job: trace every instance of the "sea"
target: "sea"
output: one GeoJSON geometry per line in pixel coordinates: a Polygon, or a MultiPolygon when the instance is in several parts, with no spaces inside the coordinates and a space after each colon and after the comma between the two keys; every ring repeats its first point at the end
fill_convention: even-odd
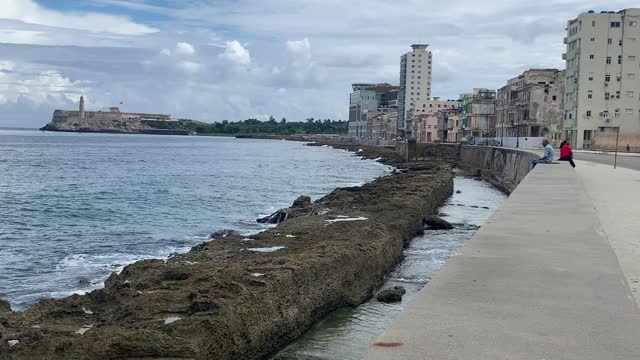
{"type": "Polygon", "coordinates": [[[207,240],[212,232],[227,229],[249,234],[266,230],[266,225],[257,224],[256,219],[291,204],[296,197],[305,194],[315,200],[338,187],[355,186],[387,174],[391,168],[372,160],[365,160],[350,152],[324,147],[311,147],[299,142],[217,137],[68,133],[42,132],[34,130],[0,130],[0,299],[8,300],[14,310],[24,310],[42,298],[61,298],[75,293],[80,294],[102,287],[108,275],[139,259],[166,258],[172,254],[186,252],[193,246],[207,240]]]}

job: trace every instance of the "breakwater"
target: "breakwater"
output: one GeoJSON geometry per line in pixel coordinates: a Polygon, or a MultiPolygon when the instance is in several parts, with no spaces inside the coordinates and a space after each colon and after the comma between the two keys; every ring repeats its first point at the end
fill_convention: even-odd
{"type": "Polygon", "coordinates": [[[404,245],[423,229],[423,218],[437,209],[451,193],[453,184],[450,165],[438,163],[423,169],[383,177],[361,187],[341,188],[313,203],[308,215],[289,219],[275,228],[249,237],[233,235],[201,244],[187,253],[165,260],[143,260],[127,266],[120,274],[114,273],[105,283],[105,288],[82,296],[75,295],[61,300],[44,300],[22,313],[13,312],[4,304],[0,304],[0,357],[11,359],[57,359],[78,358],[113,359],[130,357],[143,358],[209,359],[258,358],[269,354],[299,335],[315,321],[338,307],[358,304],[370,297],[387,273],[401,257],[404,245]]]}

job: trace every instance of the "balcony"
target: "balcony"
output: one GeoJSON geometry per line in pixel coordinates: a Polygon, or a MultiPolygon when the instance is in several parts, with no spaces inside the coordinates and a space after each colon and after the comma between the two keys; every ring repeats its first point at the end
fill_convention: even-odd
{"type": "Polygon", "coordinates": [[[566,60],[567,59],[567,55],[568,54],[564,53],[562,55],[562,60],[566,60]]]}

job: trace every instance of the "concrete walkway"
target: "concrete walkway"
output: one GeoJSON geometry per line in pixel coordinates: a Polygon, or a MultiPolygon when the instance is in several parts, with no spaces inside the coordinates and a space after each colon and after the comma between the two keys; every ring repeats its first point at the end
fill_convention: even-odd
{"type": "Polygon", "coordinates": [[[609,165],[596,164],[592,162],[578,161],[576,171],[588,194],[592,199],[602,226],[606,235],[612,246],[619,260],[620,265],[635,298],[636,303],[640,305],[640,171],[621,168],[614,169],[609,165]]]}
{"type": "Polygon", "coordinates": [[[640,316],[615,254],[603,231],[593,204],[576,172],[566,163],[555,165],[540,165],[526,177],[506,202],[463,248],[461,254],[453,258],[416,297],[370,349],[367,359],[448,359],[489,360],[504,359],[567,360],[640,359],[640,316]]]}

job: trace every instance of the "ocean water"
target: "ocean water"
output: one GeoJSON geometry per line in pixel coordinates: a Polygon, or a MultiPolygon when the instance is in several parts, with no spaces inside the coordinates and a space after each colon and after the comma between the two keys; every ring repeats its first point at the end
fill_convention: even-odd
{"type": "Polygon", "coordinates": [[[487,183],[457,176],[454,180],[454,189],[462,192],[456,193],[440,208],[441,216],[455,226],[453,230],[426,230],[424,235],[416,237],[404,250],[404,259],[387,278],[382,288],[401,286],[407,290],[401,302],[388,304],[372,299],[356,307],[346,307],[338,309],[319,321],[294,342],[272,357],[273,360],[305,359],[342,360],[361,359],[365,358],[369,347],[383,332],[415,296],[458,250],[505,200],[506,196],[487,183]]]}
{"type": "Polygon", "coordinates": [[[183,252],[207,239],[213,231],[231,229],[244,233],[254,233],[266,229],[254,219],[290,205],[301,193],[315,199],[338,187],[358,185],[387,173],[390,168],[374,161],[361,159],[350,152],[323,147],[310,147],[297,142],[209,137],[56,133],[32,131],[0,130],[0,298],[10,301],[13,309],[24,309],[41,298],[57,298],[100,288],[108,275],[129,263],[146,258],[162,258],[176,252],[183,252]]]}

